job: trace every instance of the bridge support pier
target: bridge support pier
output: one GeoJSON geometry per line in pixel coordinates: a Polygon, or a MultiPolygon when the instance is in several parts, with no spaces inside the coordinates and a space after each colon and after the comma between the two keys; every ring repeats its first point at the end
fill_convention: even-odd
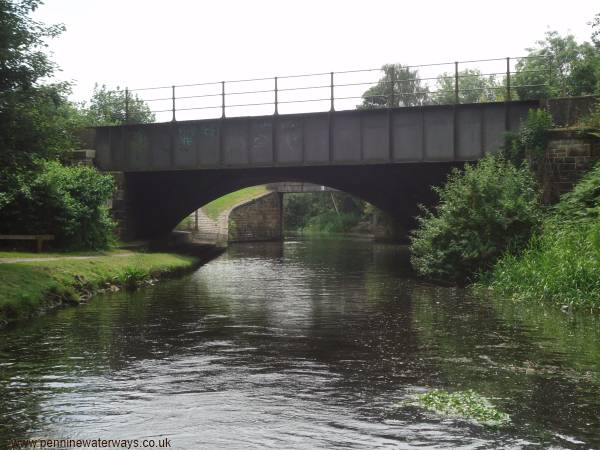
{"type": "Polygon", "coordinates": [[[116,227],[114,231],[117,238],[123,241],[134,239],[134,231],[132,228],[132,221],[131,202],[129,198],[127,187],[127,175],[123,172],[111,172],[108,174],[112,175],[115,181],[116,187],[113,197],[110,203],[111,215],[116,224],[116,227]]]}
{"type": "Polygon", "coordinates": [[[273,241],[279,241],[283,239],[283,193],[274,192],[249,201],[236,207],[230,212],[228,222],[228,242],[234,242],[273,241]]]}

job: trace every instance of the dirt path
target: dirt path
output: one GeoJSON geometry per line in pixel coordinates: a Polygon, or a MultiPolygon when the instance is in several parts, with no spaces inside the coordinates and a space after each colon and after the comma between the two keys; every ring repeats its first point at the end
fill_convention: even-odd
{"type": "MultiPolygon", "coordinates": [[[[38,262],[60,260],[68,260],[66,259],[76,260],[95,259],[105,257],[104,255],[96,255],[92,256],[68,256],[60,257],[62,256],[54,257],[34,257],[14,258],[10,258],[0,257],[0,264],[16,263],[27,262],[38,262]]],[[[117,257],[128,257],[134,255],[134,253],[126,253],[122,254],[116,254],[106,255],[106,256],[117,257]]]]}

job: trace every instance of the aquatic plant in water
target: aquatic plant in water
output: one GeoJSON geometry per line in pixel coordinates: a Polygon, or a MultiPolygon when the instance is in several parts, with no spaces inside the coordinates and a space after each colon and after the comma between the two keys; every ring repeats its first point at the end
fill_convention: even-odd
{"type": "Polygon", "coordinates": [[[440,390],[433,390],[426,393],[417,395],[413,404],[446,416],[471,420],[483,425],[490,426],[501,426],[511,421],[509,415],[498,410],[485,398],[472,390],[454,392],[452,393],[440,390]]]}

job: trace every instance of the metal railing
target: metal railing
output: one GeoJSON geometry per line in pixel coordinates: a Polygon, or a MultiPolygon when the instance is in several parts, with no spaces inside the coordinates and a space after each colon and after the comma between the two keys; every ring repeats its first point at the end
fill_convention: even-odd
{"type": "MultiPolygon", "coordinates": [[[[229,117],[230,110],[241,108],[252,108],[256,115],[279,114],[284,106],[319,104],[313,110],[331,111],[361,108],[384,108],[433,104],[458,104],[462,102],[474,103],[481,101],[511,101],[519,88],[540,88],[548,85],[543,75],[552,73],[547,63],[541,69],[527,70],[517,70],[519,61],[545,56],[525,56],[414,65],[386,65],[381,68],[303,74],[142,88],[125,90],[125,123],[136,122],[132,115],[134,102],[145,102],[154,116],[158,115],[168,121],[177,121],[179,114],[193,112],[213,112],[208,117],[219,118],[229,117]],[[533,74],[534,84],[513,85],[513,76],[518,73],[533,74]],[[462,86],[468,78],[479,80],[470,87],[462,86]],[[340,102],[354,102],[354,106],[338,108],[340,102]],[[491,64],[496,66],[489,70],[481,70],[482,66],[491,64]],[[377,91],[368,96],[368,90],[375,87],[377,91]],[[372,78],[373,72],[380,72],[377,79],[372,78]],[[430,72],[424,76],[419,76],[421,71],[430,72]],[[364,104],[355,105],[359,98],[364,104]],[[269,107],[270,112],[265,113],[264,107],[269,107]],[[243,86],[251,85],[246,91],[243,86]],[[244,101],[250,96],[253,100],[244,101]],[[450,70],[439,71],[445,67],[450,70]]],[[[293,112],[311,112],[310,108],[305,107],[293,112]]]]}

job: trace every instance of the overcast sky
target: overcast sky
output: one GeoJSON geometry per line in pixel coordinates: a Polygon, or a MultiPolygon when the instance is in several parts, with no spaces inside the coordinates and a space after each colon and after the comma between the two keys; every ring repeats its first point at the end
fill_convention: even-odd
{"type": "Polygon", "coordinates": [[[111,86],[143,87],[268,76],[374,67],[391,62],[414,64],[523,55],[525,47],[530,47],[550,29],[573,34],[580,40],[590,40],[591,28],[588,24],[600,9],[598,0],[545,1],[505,0],[501,2],[455,0],[451,1],[333,0],[272,1],[260,0],[217,0],[213,1],[189,0],[47,0],[34,16],[47,23],[64,23],[67,31],[51,43],[54,59],[63,70],[57,77],[75,82],[74,99],[89,99],[95,82],[111,86]]]}

